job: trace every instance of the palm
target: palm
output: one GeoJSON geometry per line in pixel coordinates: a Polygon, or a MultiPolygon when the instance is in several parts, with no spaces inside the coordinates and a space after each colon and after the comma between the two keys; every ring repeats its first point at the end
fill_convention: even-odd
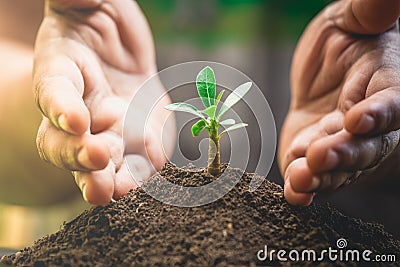
{"type": "MultiPolygon", "coordinates": [[[[340,29],[325,29],[336,31],[321,46],[311,48],[303,47],[301,42],[297,49],[292,69],[293,108],[306,114],[305,120],[294,119],[290,123],[294,134],[306,127],[319,122],[326,116],[343,116],[349,108],[366,97],[386,88],[399,85],[397,81],[388,78],[388,83],[384,86],[370,82],[381,80],[387,77],[394,76],[396,66],[388,67],[385,62],[391,59],[383,57],[383,52],[393,48],[397,40],[393,39],[391,43],[383,43],[381,39],[388,38],[389,33],[376,37],[356,38],[340,29]],[[308,51],[313,52],[312,59],[303,57],[308,51]],[[320,55],[319,51],[325,51],[325,55],[320,55]],[[386,68],[384,74],[381,68],[386,68]]],[[[337,124],[330,133],[343,129],[343,124],[337,124]]],[[[304,42],[311,37],[307,34],[303,36],[304,42]]]]}

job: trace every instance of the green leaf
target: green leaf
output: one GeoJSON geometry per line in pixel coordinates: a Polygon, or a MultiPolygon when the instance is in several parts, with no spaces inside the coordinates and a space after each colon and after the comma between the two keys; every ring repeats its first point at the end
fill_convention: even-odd
{"type": "Polygon", "coordinates": [[[205,120],[200,120],[193,125],[191,131],[192,129],[192,135],[194,136],[198,136],[205,128],[207,124],[205,120]]]}
{"type": "Polygon", "coordinates": [[[175,103],[167,105],[165,108],[166,109],[172,111],[179,111],[183,112],[190,113],[203,119],[204,119],[204,117],[198,109],[192,105],[186,103],[180,102],[179,103],[175,103]]]}
{"type": "Polygon", "coordinates": [[[247,82],[237,87],[227,98],[223,104],[218,114],[218,118],[219,118],[231,108],[241,99],[242,99],[247,92],[248,92],[252,85],[252,82],[247,82]]]}
{"type": "Polygon", "coordinates": [[[214,119],[215,117],[216,105],[213,105],[204,110],[202,112],[208,115],[209,117],[214,119]]]}
{"type": "Polygon", "coordinates": [[[225,126],[230,125],[231,125],[235,124],[235,120],[233,119],[227,119],[223,121],[218,124],[225,126]]]}
{"type": "Polygon", "coordinates": [[[206,67],[200,71],[196,79],[196,84],[198,92],[198,93],[205,107],[207,108],[213,105],[214,105],[216,90],[216,85],[214,71],[208,66],[206,67]]]}
{"type": "Polygon", "coordinates": [[[217,97],[215,105],[216,104],[217,105],[221,99],[225,91],[226,90],[222,90],[217,97]]]}
{"type": "Polygon", "coordinates": [[[248,124],[244,123],[238,123],[238,124],[231,126],[226,129],[219,134],[220,138],[224,133],[226,133],[230,131],[234,130],[248,126],[248,124]]]}

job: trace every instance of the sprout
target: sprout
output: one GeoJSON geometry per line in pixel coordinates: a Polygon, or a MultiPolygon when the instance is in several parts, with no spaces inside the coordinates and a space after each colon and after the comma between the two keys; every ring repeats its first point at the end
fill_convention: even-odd
{"type": "Polygon", "coordinates": [[[239,123],[235,124],[235,120],[231,119],[226,119],[221,121],[221,117],[239,101],[248,92],[253,83],[249,82],[245,83],[236,88],[226,99],[217,112],[217,108],[223,95],[225,90],[223,90],[216,96],[216,85],[214,72],[211,68],[207,66],[199,72],[196,81],[197,90],[200,97],[205,108],[204,110],[199,110],[192,105],[183,102],[170,104],[165,107],[167,110],[186,112],[199,117],[199,120],[193,125],[191,130],[193,136],[198,136],[203,130],[207,130],[209,137],[208,162],[208,166],[207,170],[209,174],[216,176],[220,173],[220,138],[226,133],[233,130],[246,127],[247,123],[239,123]],[[219,134],[219,126],[221,125],[227,127],[219,134]]]}

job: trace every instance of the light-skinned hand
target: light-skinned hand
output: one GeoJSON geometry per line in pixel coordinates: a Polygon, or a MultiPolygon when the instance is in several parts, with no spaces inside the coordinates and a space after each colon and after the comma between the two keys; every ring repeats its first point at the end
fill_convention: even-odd
{"type": "MultiPolygon", "coordinates": [[[[38,150],[42,158],[58,167],[71,171],[86,200],[94,205],[106,205],[112,198],[117,199],[137,186],[131,177],[124,159],[124,155],[133,160],[138,172],[148,177],[151,163],[159,170],[165,161],[165,154],[159,136],[169,112],[161,108],[169,103],[169,98],[165,96],[155,108],[156,115],[146,121],[149,135],[143,136],[144,121],[131,122],[129,134],[125,144],[122,139],[122,133],[124,117],[131,99],[141,84],[156,71],[154,46],[150,30],[146,20],[137,3],[131,0],[47,0],[45,16],[38,34],[35,49],[34,72],[33,76],[35,100],[44,116],[38,132],[37,141],[38,150]]],[[[161,84],[144,98],[143,102],[154,102],[165,92],[161,84]]],[[[139,106],[136,113],[144,116],[139,106]]],[[[165,129],[173,135],[172,127],[165,129]]]]}

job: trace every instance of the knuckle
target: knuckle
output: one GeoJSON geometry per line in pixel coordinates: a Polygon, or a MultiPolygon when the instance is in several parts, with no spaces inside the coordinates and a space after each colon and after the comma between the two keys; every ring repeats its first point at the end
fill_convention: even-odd
{"type": "MultiPolygon", "coordinates": [[[[380,129],[383,130],[387,129],[388,128],[390,129],[393,125],[395,121],[394,120],[394,116],[395,110],[393,110],[392,105],[391,103],[387,103],[389,104],[385,107],[387,108],[382,109],[382,111],[378,113],[379,115],[379,119],[377,120],[381,122],[380,129]]],[[[392,102],[390,99],[389,102],[392,102]]]]}
{"type": "Polygon", "coordinates": [[[373,169],[378,166],[392,153],[393,153],[398,146],[400,142],[400,136],[399,132],[400,130],[396,131],[393,131],[388,134],[384,135],[381,136],[379,142],[379,147],[376,151],[374,158],[370,164],[363,170],[368,170],[373,169]]]}
{"type": "Polygon", "coordinates": [[[294,147],[296,148],[290,148],[288,152],[287,152],[285,157],[286,167],[291,163],[297,159],[301,157],[305,157],[305,150],[302,149],[298,147],[294,147]]]}
{"type": "Polygon", "coordinates": [[[345,167],[354,165],[358,161],[359,157],[359,150],[354,147],[353,147],[350,145],[342,145],[344,146],[340,146],[339,149],[334,149],[340,154],[340,158],[342,158],[341,162],[346,165],[345,167]]]}
{"type": "Polygon", "coordinates": [[[34,82],[33,89],[33,95],[35,104],[39,107],[40,111],[44,114],[44,112],[41,106],[41,102],[43,87],[44,87],[43,82],[44,84],[43,80],[39,80],[39,81],[34,82]]]}
{"type": "Polygon", "coordinates": [[[320,184],[318,190],[323,192],[330,191],[330,190],[332,183],[332,174],[330,173],[325,173],[320,175],[320,184]]]}
{"type": "Polygon", "coordinates": [[[108,140],[107,140],[110,153],[112,161],[115,165],[117,171],[122,166],[124,159],[124,151],[125,151],[124,147],[124,143],[120,136],[109,136],[108,140]]]}
{"type": "Polygon", "coordinates": [[[398,128],[400,118],[399,109],[399,101],[396,96],[397,96],[398,92],[393,89],[387,89],[389,90],[388,94],[379,94],[376,100],[377,104],[372,105],[372,111],[375,115],[378,126],[379,131],[383,132],[387,132],[398,128]]]}
{"type": "Polygon", "coordinates": [[[69,146],[62,146],[62,148],[59,153],[59,156],[60,160],[59,165],[64,169],[69,170],[73,170],[77,168],[75,166],[77,165],[76,156],[77,153],[71,153],[69,146]]]}
{"type": "Polygon", "coordinates": [[[385,158],[395,150],[398,146],[400,142],[400,130],[396,130],[398,131],[393,131],[385,135],[382,135],[382,142],[380,154],[380,158],[384,159],[385,158]]]}
{"type": "Polygon", "coordinates": [[[46,132],[47,132],[43,124],[43,122],[39,128],[38,133],[36,139],[36,143],[39,155],[41,159],[47,162],[49,162],[49,160],[46,154],[46,150],[45,146],[46,142],[46,132]]]}
{"type": "Polygon", "coordinates": [[[41,108],[42,108],[43,101],[47,99],[46,88],[48,88],[49,80],[48,78],[41,78],[34,82],[33,89],[35,103],[41,108]]]}
{"type": "Polygon", "coordinates": [[[51,84],[50,85],[51,81],[52,78],[42,78],[40,79],[34,83],[34,91],[33,89],[34,96],[34,100],[36,104],[42,113],[43,115],[48,116],[47,111],[46,113],[47,107],[47,105],[52,102],[51,101],[49,92],[48,88],[50,88],[51,84]]]}
{"type": "Polygon", "coordinates": [[[337,188],[342,187],[343,187],[356,183],[360,178],[363,173],[363,171],[362,170],[358,170],[350,173],[341,173],[339,179],[340,177],[341,182],[337,184],[337,188]]]}
{"type": "Polygon", "coordinates": [[[391,99],[390,102],[390,104],[388,106],[387,118],[387,122],[388,128],[392,130],[396,128],[397,127],[399,123],[398,123],[400,118],[399,117],[399,110],[398,112],[399,107],[395,100],[391,99]]]}
{"type": "Polygon", "coordinates": [[[57,76],[43,77],[34,82],[33,89],[34,100],[36,104],[39,108],[42,113],[48,118],[51,114],[49,114],[51,110],[51,106],[54,102],[55,98],[55,92],[61,88],[65,87],[65,85],[69,85],[71,82],[66,78],[62,76],[58,75],[57,76]]]}

